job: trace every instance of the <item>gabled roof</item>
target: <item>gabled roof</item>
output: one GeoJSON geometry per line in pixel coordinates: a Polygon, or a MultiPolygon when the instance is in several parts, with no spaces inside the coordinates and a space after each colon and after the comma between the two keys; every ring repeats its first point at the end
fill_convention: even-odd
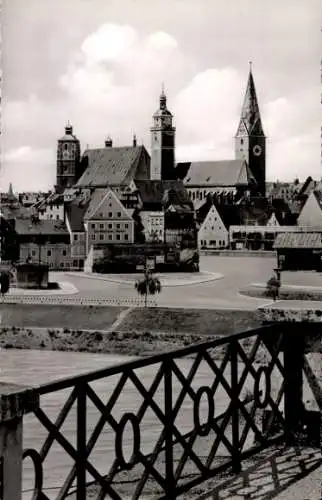
{"type": "Polygon", "coordinates": [[[184,179],[184,184],[186,187],[199,186],[225,186],[230,187],[238,185],[247,185],[256,181],[250,170],[245,160],[239,159],[234,159],[232,160],[210,161],[192,162],[182,164],[178,163],[177,168],[177,174],[186,172],[184,179]]]}
{"type": "Polygon", "coordinates": [[[18,234],[23,235],[35,235],[39,234],[46,235],[55,235],[59,234],[64,235],[64,234],[68,235],[69,233],[67,227],[63,221],[48,220],[39,220],[36,222],[34,222],[29,219],[16,219],[15,224],[15,229],[18,234]]]}
{"type": "Polygon", "coordinates": [[[108,213],[112,210],[107,204],[111,196],[119,207],[119,211],[121,212],[121,216],[117,218],[120,220],[128,220],[130,217],[129,211],[127,211],[119,199],[116,195],[111,189],[107,188],[99,188],[94,191],[92,195],[85,214],[84,215],[84,220],[105,220],[109,218],[108,213]]]}
{"type": "MultiPolygon", "coordinates": [[[[99,187],[108,186],[117,186],[121,184],[125,184],[135,178],[139,166],[144,157],[149,162],[150,158],[144,146],[137,146],[135,147],[108,147],[96,149],[89,149],[84,152],[82,162],[86,169],[76,185],[79,186],[95,186],[99,187]]],[[[148,179],[148,171],[147,176],[148,179]]]]}
{"type": "Polygon", "coordinates": [[[281,233],[276,236],[273,248],[279,248],[308,249],[322,249],[322,242],[321,233],[281,233]]]}

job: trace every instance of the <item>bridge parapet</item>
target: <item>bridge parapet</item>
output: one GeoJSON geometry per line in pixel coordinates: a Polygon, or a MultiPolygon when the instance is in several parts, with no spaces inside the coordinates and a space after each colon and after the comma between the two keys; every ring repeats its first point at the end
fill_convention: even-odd
{"type": "MultiPolygon", "coordinates": [[[[32,393],[35,406],[22,406],[31,410],[27,423],[39,429],[39,440],[23,452],[21,442],[22,417],[24,410],[19,412],[18,448],[11,448],[18,459],[14,496],[11,492],[10,500],[20,500],[19,491],[22,462],[27,456],[33,463],[25,488],[34,489],[35,497],[44,500],[55,497],[62,500],[72,494],[79,500],[86,500],[90,482],[91,498],[112,498],[120,500],[129,496],[129,490],[124,490],[125,485],[131,485],[131,499],[136,500],[152,492],[159,498],[174,499],[225,470],[240,471],[245,459],[278,442],[292,442],[305,432],[306,419],[305,402],[305,384],[310,388],[318,407],[321,403],[321,382],[315,377],[307,358],[307,353],[320,353],[322,322],[273,321],[266,310],[262,319],[271,323],[257,329],[186,347],[182,349],[109,367],[105,369],[41,385],[32,393]],[[65,464],[60,483],[57,487],[57,462],[65,464]],[[51,483],[55,470],[55,489],[51,483]],[[58,408],[53,409],[53,400],[58,408]]],[[[3,469],[3,484],[9,483],[13,476],[3,469]]]]}

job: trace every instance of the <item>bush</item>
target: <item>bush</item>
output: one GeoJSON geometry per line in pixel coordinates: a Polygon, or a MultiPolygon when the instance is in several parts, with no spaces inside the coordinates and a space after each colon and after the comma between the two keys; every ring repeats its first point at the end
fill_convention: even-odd
{"type": "Polygon", "coordinates": [[[279,291],[281,284],[280,280],[275,276],[273,276],[267,281],[266,285],[266,289],[267,295],[271,297],[275,300],[278,296],[279,295],[279,291]]]}
{"type": "Polygon", "coordinates": [[[2,271],[0,275],[0,291],[3,297],[6,293],[8,293],[10,286],[10,275],[8,272],[2,271]]]}

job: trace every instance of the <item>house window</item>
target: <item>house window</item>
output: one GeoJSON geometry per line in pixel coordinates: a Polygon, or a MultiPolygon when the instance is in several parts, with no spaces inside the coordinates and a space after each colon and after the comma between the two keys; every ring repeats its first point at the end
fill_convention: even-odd
{"type": "Polygon", "coordinates": [[[110,222],[108,225],[109,230],[110,229],[112,229],[112,224],[110,222]]]}
{"type": "Polygon", "coordinates": [[[110,240],[112,240],[112,235],[110,233],[108,236],[109,241],[110,240]]]}
{"type": "Polygon", "coordinates": [[[104,224],[102,223],[100,223],[100,229],[104,229],[104,224]]]}
{"type": "Polygon", "coordinates": [[[95,240],[95,234],[92,234],[91,237],[92,240],[95,240]]]}
{"type": "Polygon", "coordinates": [[[119,229],[120,229],[120,224],[116,224],[116,228],[119,229]]]}
{"type": "Polygon", "coordinates": [[[128,236],[126,233],[124,236],[124,240],[128,240],[128,236]]]}
{"type": "Polygon", "coordinates": [[[78,235],[76,234],[74,234],[74,241],[78,241],[78,235]]]}
{"type": "Polygon", "coordinates": [[[48,257],[52,255],[51,250],[49,250],[48,249],[47,254],[48,257]]]}
{"type": "Polygon", "coordinates": [[[65,267],[64,266],[64,262],[61,262],[60,265],[61,268],[65,267]]]}
{"type": "Polygon", "coordinates": [[[95,229],[95,223],[92,223],[91,226],[92,229],[95,229]]]}
{"type": "Polygon", "coordinates": [[[104,239],[104,235],[102,234],[100,234],[99,237],[100,240],[103,240],[104,239]]]}
{"type": "Polygon", "coordinates": [[[244,142],[242,138],[241,137],[240,144],[243,145],[243,141],[244,142]]]}
{"type": "Polygon", "coordinates": [[[56,215],[56,220],[59,220],[59,215],[56,215]]]}
{"type": "Polygon", "coordinates": [[[117,217],[121,217],[122,213],[121,215],[121,212],[117,212],[117,217]]]}
{"type": "Polygon", "coordinates": [[[108,215],[109,218],[112,218],[113,216],[112,212],[109,212],[108,215]]]}
{"type": "Polygon", "coordinates": [[[63,250],[62,253],[63,256],[66,256],[67,254],[66,250],[63,250]]]}
{"type": "Polygon", "coordinates": [[[117,240],[120,240],[120,234],[117,234],[116,237],[117,240]]]}
{"type": "Polygon", "coordinates": [[[31,253],[32,256],[35,256],[36,254],[37,253],[33,250],[31,253]]]}
{"type": "Polygon", "coordinates": [[[125,227],[125,229],[128,229],[128,224],[126,222],[125,227]]]}

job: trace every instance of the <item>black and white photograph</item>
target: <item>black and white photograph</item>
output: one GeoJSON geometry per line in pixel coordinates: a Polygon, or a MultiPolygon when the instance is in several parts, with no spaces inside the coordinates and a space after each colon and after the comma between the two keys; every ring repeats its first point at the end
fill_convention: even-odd
{"type": "Polygon", "coordinates": [[[315,0],[0,0],[0,500],[322,500],[322,2],[315,0]]]}

